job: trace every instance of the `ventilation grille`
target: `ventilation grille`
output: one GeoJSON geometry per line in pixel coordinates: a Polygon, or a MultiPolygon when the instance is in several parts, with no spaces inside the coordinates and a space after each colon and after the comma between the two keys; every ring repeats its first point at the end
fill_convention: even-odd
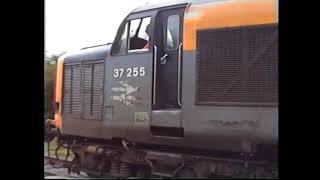
{"type": "Polygon", "coordinates": [[[196,104],[210,105],[223,104],[238,105],[242,104],[247,105],[277,105],[278,99],[278,24],[269,24],[267,25],[251,26],[219,29],[207,30],[202,30],[197,32],[197,52],[196,56],[197,62],[197,73],[196,104]]]}
{"type": "Polygon", "coordinates": [[[81,107],[81,98],[80,94],[81,88],[81,70],[80,65],[67,65],[69,66],[65,66],[64,71],[65,72],[64,77],[64,98],[63,100],[64,112],[75,116],[80,117],[81,107]]]}
{"type": "Polygon", "coordinates": [[[65,65],[64,72],[64,80],[63,113],[66,115],[71,115],[75,117],[86,119],[102,119],[103,92],[103,87],[104,65],[103,61],[98,63],[83,64],[69,65],[65,65]]]}
{"type": "Polygon", "coordinates": [[[84,76],[83,97],[83,104],[84,108],[83,110],[84,118],[87,119],[97,119],[101,118],[102,112],[102,108],[103,86],[103,64],[92,64],[88,65],[84,65],[84,76]]]}

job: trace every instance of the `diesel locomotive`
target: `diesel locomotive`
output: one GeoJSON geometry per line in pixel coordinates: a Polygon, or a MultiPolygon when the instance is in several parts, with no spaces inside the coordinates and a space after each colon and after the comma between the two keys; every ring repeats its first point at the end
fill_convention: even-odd
{"type": "Polygon", "coordinates": [[[120,177],[149,177],[154,175],[164,177],[188,177],[192,178],[225,177],[277,177],[278,171],[278,8],[278,0],[180,0],[166,3],[139,7],[132,11],[122,22],[112,43],[82,49],[78,51],[66,54],[59,58],[57,66],[55,105],[55,119],[48,121],[50,128],[46,129],[46,140],[50,141],[52,136],[58,136],[60,143],[72,150],[75,156],[70,167],[72,171],[83,171],[92,176],[103,176],[107,174],[120,177]]]}

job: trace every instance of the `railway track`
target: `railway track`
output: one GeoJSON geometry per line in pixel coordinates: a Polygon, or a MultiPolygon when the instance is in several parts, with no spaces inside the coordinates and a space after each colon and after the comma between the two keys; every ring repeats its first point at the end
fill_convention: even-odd
{"type": "Polygon", "coordinates": [[[71,173],[73,172],[68,173],[68,165],[72,162],[52,157],[45,156],[44,159],[44,174],[46,179],[69,178],[67,179],[80,178],[88,178],[88,177],[85,173],[81,172],[79,173],[81,174],[71,173]]]}
{"type": "MultiPolygon", "coordinates": [[[[44,171],[45,179],[80,179],[78,178],[85,179],[92,179],[94,178],[89,177],[86,173],[82,172],[79,173],[81,174],[73,173],[71,172],[69,175],[67,166],[69,162],[70,164],[71,162],[72,161],[68,161],[60,159],[59,159],[52,157],[45,156],[44,158],[45,162],[44,171]]],[[[117,179],[117,177],[107,176],[105,176],[101,179],[117,179]]],[[[156,177],[151,178],[154,179],[162,179],[164,178],[156,177]]],[[[130,177],[126,179],[137,179],[134,177],[130,177]]],[[[94,179],[99,179],[100,178],[96,178],[94,179]]]]}
{"type": "MultiPolygon", "coordinates": [[[[92,179],[86,173],[82,172],[79,173],[81,174],[73,173],[71,172],[69,175],[67,165],[72,162],[71,161],[67,161],[65,160],[59,159],[52,157],[45,156],[44,160],[45,160],[44,172],[45,178],[46,179],[80,179],[78,178],[85,179],[92,179]]],[[[103,179],[114,179],[115,177],[108,176],[104,176],[103,179]]],[[[136,179],[132,177],[130,178],[127,179],[136,179]]]]}
{"type": "Polygon", "coordinates": [[[68,161],[52,157],[45,156],[44,158],[45,162],[45,164],[60,164],[61,166],[66,163],[67,164],[72,162],[70,161],[68,161]]]}
{"type": "MultiPolygon", "coordinates": [[[[81,171],[81,164],[79,167],[79,159],[75,157],[72,158],[71,159],[69,149],[65,157],[60,157],[58,151],[60,147],[65,147],[59,143],[53,155],[54,156],[50,156],[51,152],[44,153],[44,161],[45,166],[44,171],[46,179],[55,179],[59,178],[68,179],[94,179],[91,177],[97,177],[96,172],[91,173],[91,171],[85,172],[81,171]]],[[[228,168],[230,166],[221,166],[225,160],[229,163],[233,163],[235,168],[239,168],[243,166],[247,166],[247,161],[236,159],[228,159],[206,158],[219,165],[219,171],[225,170],[220,175],[229,177],[229,172],[233,172],[232,169],[228,168]]],[[[274,174],[264,174],[268,173],[268,169],[265,173],[263,169],[262,171],[263,166],[267,166],[266,162],[261,161],[257,162],[253,161],[250,161],[250,167],[259,167],[260,171],[254,172],[249,172],[250,169],[244,168],[248,171],[242,173],[236,172],[236,175],[244,176],[248,175],[251,177],[262,177],[262,175],[268,177],[274,176],[274,174]]],[[[111,163],[110,171],[109,173],[105,172],[102,178],[105,179],[118,179],[119,177],[129,177],[127,179],[135,179],[137,178],[127,176],[131,175],[121,175],[118,173],[111,170],[115,170],[114,169],[111,163]],[[114,175],[116,176],[111,176],[111,174],[114,175]]],[[[169,176],[160,172],[156,172],[151,175],[151,179],[159,179],[168,178],[169,176]]],[[[204,168],[210,166],[207,162],[204,168]]],[[[191,176],[192,178],[192,174],[188,174],[187,177],[191,176]]],[[[137,176],[133,172],[132,176],[137,176]]],[[[220,178],[219,174],[217,174],[217,178],[220,178]]],[[[201,172],[201,168],[197,170],[201,172]]],[[[119,167],[116,169],[123,168],[123,167],[119,167]]],[[[48,145],[48,151],[50,148],[48,145]]],[[[186,174],[183,174],[184,178],[186,174]]],[[[104,153],[108,154],[107,151],[104,153]]]]}

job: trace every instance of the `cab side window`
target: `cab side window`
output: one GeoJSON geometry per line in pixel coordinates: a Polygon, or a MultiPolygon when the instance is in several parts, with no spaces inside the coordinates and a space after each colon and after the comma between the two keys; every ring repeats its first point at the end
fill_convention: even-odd
{"type": "Polygon", "coordinates": [[[126,23],[122,31],[120,39],[115,44],[112,55],[113,54],[124,54],[132,52],[141,51],[147,51],[149,48],[150,29],[150,25],[151,17],[143,17],[145,18],[134,19],[126,22],[126,23]]]}
{"type": "Polygon", "coordinates": [[[176,49],[178,47],[179,43],[180,24],[179,15],[172,15],[168,17],[167,24],[167,35],[166,46],[168,50],[176,49]]]}
{"type": "Polygon", "coordinates": [[[146,17],[146,18],[131,20],[130,23],[130,39],[128,51],[135,50],[148,50],[148,43],[150,34],[149,27],[150,22],[151,18],[150,17],[146,17]]]}

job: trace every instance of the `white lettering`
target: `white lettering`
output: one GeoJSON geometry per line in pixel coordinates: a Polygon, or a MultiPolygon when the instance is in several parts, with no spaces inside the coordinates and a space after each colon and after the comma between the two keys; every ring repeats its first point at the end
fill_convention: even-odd
{"type": "Polygon", "coordinates": [[[115,78],[122,77],[123,75],[123,72],[125,72],[127,73],[123,76],[129,77],[141,77],[145,76],[146,72],[145,71],[145,67],[137,67],[133,68],[129,68],[125,69],[121,68],[117,68],[113,70],[113,77],[115,78]]]}

